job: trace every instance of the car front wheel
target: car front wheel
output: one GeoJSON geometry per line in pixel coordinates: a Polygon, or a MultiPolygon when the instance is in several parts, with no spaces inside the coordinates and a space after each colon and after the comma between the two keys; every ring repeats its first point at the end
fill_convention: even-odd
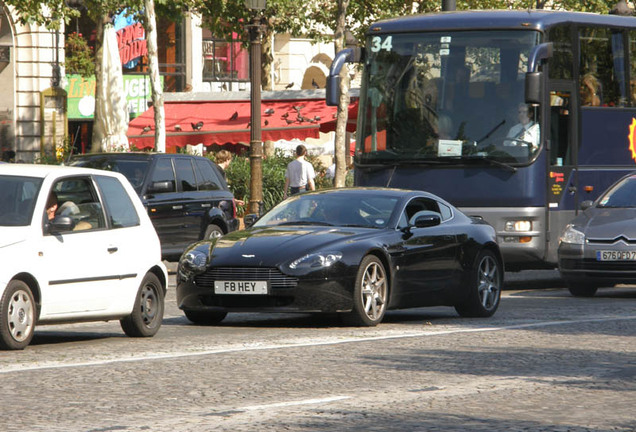
{"type": "Polygon", "coordinates": [[[501,266],[495,255],[490,250],[482,250],[477,257],[468,279],[469,289],[467,298],[463,301],[455,306],[456,311],[463,317],[488,317],[493,315],[498,308],[503,282],[503,274],[501,266]]]}
{"type": "Polygon", "coordinates": [[[185,310],[184,313],[188,320],[195,324],[202,325],[212,325],[220,323],[226,316],[228,312],[212,312],[189,310],[185,310]]]}
{"type": "Polygon", "coordinates": [[[130,315],[120,320],[121,327],[126,335],[132,337],[151,337],[155,335],[161,326],[164,312],[164,294],[162,286],[156,275],[152,273],[148,273],[144,278],[138,291],[133,311],[130,315]]]}
{"type": "Polygon", "coordinates": [[[14,280],[9,283],[0,301],[0,348],[11,350],[20,350],[25,348],[32,340],[34,333],[36,317],[35,302],[31,291],[27,284],[18,280],[14,280]]]}
{"type": "Polygon", "coordinates": [[[381,322],[385,314],[388,292],[388,281],[385,268],[380,259],[372,255],[368,255],[361,262],[356,278],[353,296],[353,308],[351,312],[343,317],[345,323],[357,326],[375,326],[381,322]]]}
{"type": "Polygon", "coordinates": [[[566,284],[571,295],[578,297],[593,297],[597,291],[598,287],[594,285],[583,283],[579,283],[570,281],[566,281],[566,284]]]}

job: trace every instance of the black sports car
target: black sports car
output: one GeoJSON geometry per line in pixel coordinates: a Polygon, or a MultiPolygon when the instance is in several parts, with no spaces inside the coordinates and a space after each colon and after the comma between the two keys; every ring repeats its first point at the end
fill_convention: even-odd
{"type": "Polygon", "coordinates": [[[493,228],[481,220],[469,217],[438,197],[427,192],[374,188],[350,188],[325,190],[293,196],[272,209],[246,230],[229,233],[223,237],[193,244],[184,253],[179,262],[177,278],[177,303],[190,321],[207,325],[220,322],[228,312],[342,312],[347,324],[373,326],[381,322],[387,309],[442,305],[453,306],[461,316],[490,317],[498,308],[503,281],[503,263],[493,228]]]}
{"type": "Polygon", "coordinates": [[[584,201],[581,206],[586,209],[569,223],[560,238],[558,253],[559,270],[572,295],[577,296],[593,296],[599,287],[610,287],[620,283],[636,283],[636,277],[636,184],[636,174],[631,174],[622,178],[599,197],[595,202],[584,201]]]}

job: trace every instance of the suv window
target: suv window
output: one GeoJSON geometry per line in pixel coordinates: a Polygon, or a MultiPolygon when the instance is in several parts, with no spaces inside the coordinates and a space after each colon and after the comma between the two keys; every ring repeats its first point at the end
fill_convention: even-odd
{"type": "Polygon", "coordinates": [[[153,188],[155,183],[165,183],[170,186],[166,189],[162,189],[162,192],[175,192],[175,178],[173,169],[171,159],[165,158],[167,159],[158,159],[154,168],[151,181],[151,185],[153,188]]]}
{"type": "Polygon", "coordinates": [[[130,197],[117,178],[97,176],[96,180],[101,190],[106,208],[113,228],[122,228],[140,225],[139,217],[131,200],[130,197]]]}
{"type": "Polygon", "coordinates": [[[181,191],[197,191],[197,185],[192,164],[190,159],[182,158],[175,158],[175,169],[176,171],[178,184],[181,184],[181,191]]]}
{"type": "Polygon", "coordinates": [[[222,189],[220,180],[216,174],[211,162],[204,160],[196,159],[196,169],[198,189],[201,190],[217,190],[222,189]]]}

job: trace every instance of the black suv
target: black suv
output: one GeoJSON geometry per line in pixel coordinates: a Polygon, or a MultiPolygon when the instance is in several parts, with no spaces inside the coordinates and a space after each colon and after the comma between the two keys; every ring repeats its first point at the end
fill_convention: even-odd
{"type": "Polygon", "coordinates": [[[160,239],[163,259],[177,259],[188,245],[201,239],[218,237],[239,227],[233,195],[229,190],[221,169],[207,158],[183,154],[145,153],[98,153],[73,156],[71,165],[101,169],[119,172],[125,175],[137,192],[146,208],[160,239]]]}

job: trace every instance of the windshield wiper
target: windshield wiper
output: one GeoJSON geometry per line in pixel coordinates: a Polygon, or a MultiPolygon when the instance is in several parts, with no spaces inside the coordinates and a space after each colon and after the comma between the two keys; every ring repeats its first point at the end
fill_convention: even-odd
{"type": "Polygon", "coordinates": [[[333,226],[333,224],[326,222],[311,220],[306,220],[304,221],[287,221],[279,224],[276,226],[295,225],[312,225],[329,226],[333,226]]]}
{"type": "Polygon", "coordinates": [[[463,156],[458,159],[465,161],[484,161],[493,166],[501,167],[514,173],[517,173],[517,168],[509,164],[492,159],[484,155],[473,155],[469,156],[463,156]]]}

